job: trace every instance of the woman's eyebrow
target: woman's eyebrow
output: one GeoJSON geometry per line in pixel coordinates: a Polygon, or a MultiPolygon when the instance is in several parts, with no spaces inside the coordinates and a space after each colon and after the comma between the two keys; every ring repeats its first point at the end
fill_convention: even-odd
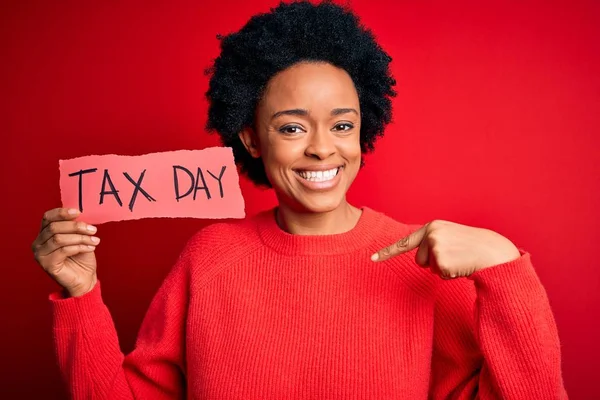
{"type": "MultiPolygon", "coordinates": [[[[308,110],[304,109],[291,109],[287,110],[283,110],[277,112],[272,115],[271,120],[283,115],[307,116],[309,114],[308,110]]],[[[358,111],[353,108],[336,108],[331,111],[331,116],[337,116],[342,114],[351,113],[358,115],[358,111]]]]}
{"type": "Polygon", "coordinates": [[[277,112],[272,115],[271,120],[283,115],[307,116],[308,114],[308,110],[302,109],[289,109],[291,110],[287,110],[279,111],[277,112]]]}
{"type": "Polygon", "coordinates": [[[331,116],[336,116],[347,113],[356,113],[354,114],[358,115],[358,113],[356,109],[352,108],[335,108],[337,109],[333,109],[331,113],[331,116]]]}

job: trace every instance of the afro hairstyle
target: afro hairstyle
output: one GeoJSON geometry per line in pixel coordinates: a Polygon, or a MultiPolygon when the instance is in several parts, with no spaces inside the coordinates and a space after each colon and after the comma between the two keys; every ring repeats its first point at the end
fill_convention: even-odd
{"type": "Polygon", "coordinates": [[[206,73],[210,75],[209,88],[206,94],[209,104],[206,128],[210,133],[217,131],[224,146],[231,147],[237,166],[257,185],[271,187],[261,159],[251,157],[238,135],[244,128],[254,128],[255,110],[270,79],[279,72],[295,64],[306,61],[325,62],[345,70],[352,79],[357,90],[361,112],[360,146],[363,154],[373,150],[376,139],[382,136],[386,125],[391,122],[392,112],[391,98],[397,95],[393,88],[396,83],[390,72],[389,65],[392,59],[377,43],[371,31],[361,25],[358,17],[346,8],[326,1],[316,5],[306,1],[297,1],[287,4],[282,2],[269,12],[255,15],[237,32],[225,36],[217,35],[220,42],[220,53],[206,73]]]}

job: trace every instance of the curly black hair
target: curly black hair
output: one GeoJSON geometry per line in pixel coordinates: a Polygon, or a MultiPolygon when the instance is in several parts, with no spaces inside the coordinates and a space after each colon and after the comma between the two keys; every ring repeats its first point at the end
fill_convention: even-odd
{"type": "Polygon", "coordinates": [[[392,59],[377,43],[371,31],[361,25],[358,17],[346,8],[326,1],[316,5],[306,1],[287,3],[282,2],[268,13],[257,14],[250,19],[240,31],[225,36],[216,35],[221,42],[221,52],[207,72],[211,77],[206,96],[209,102],[208,118],[206,129],[210,132],[217,131],[224,146],[231,147],[236,161],[242,171],[256,184],[271,187],[265,172],[262,160],[254,158],[249,154],[238,135],[244,128],[253,127],[256,107],[269,80],[277,73],[297,63],[304,61],[326,62],[345,70],[353,80],[358,94],[361,111],[361,123],[360,142],[363,154],[374,150],[374,143],[378,137],[383,136],[385,126],[391,122],[392,110],[391,97],[397,95],[393,88],[396,83],[388,67],[392,59]]]}

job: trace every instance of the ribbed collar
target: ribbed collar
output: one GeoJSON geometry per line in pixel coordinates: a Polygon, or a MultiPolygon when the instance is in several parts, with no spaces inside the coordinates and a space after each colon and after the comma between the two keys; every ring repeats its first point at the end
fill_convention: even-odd
{"type": "Polygon", "coordinates": [[[362,213],[355,227],[349,231],[340,234],[320,235],[297,235],[286,232],[279,227],[275,218],[276,207],[256,215],[257,226],[261,239],[265,245],[280,253],[290,255],[320,255],[348,253],[366,247],[374,240],[376,236],[381,235],[383,227],[383,215],[367,207],[361,207],[362,213]]]}

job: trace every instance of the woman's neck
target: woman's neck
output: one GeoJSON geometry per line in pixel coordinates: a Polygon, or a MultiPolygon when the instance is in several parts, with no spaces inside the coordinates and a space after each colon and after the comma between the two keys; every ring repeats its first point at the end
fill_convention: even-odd
{"type": "Polygon", "coordinates": [[[292,234],[303,235],[326,235],[343,233],[349,231],[355,227],[361,215],[362,211],[345,201],[336,208],[330,211],[321,213],[306,211],[297,211],[280,203],[276,214],[277,224],[285,231],[292,234]]]}

